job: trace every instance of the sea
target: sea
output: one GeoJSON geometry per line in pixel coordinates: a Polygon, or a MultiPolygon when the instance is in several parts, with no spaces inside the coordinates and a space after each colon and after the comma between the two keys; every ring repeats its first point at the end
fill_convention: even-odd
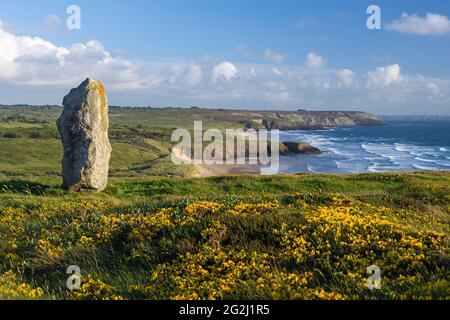
{"type": "Polygon", "coordinates": [[[368,126],[342,127],[323,130],[305,130],[280,132],[280,141],[287,142],[303,142],[308,143],[322,150],[323,153],[316,155],[299,155],[280,158],[280,173],[349,173],[382,172],[420,171],[443,170],[450,170],[450,119],[444,120],[385,120],[386,125],[378,126],[368,126]]]}

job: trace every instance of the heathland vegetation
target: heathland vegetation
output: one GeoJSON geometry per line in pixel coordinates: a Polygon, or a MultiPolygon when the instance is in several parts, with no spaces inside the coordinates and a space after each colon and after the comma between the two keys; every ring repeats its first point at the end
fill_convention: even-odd
{"type": "Polygon", "coordinates": [[[223,115],[221,110],[177,109],[137,109],[111,108],[111,140],[113,148],[110,184],[103,193],[71,193],[61,189],[60,160],[62,153],[55,125],[62,108],[49,106],[44,108],[22,107],[0,108],[0,299],[330,299],[450,299],[450,293],[450,172],[389,173],[350,175],[298,175],[189,178],[191,166],[176,167],[170,160],[170,133],[175,127],[191,128],[194,120],[203,120],[204,127],[227,128],[247,125],[223,115]],[[82,276],[81,290],[71,291],[66,288],[66,268],[71,265],[80,266],[82,276]],[[367,267],[377,265],[381,270],[381,290],[367,289],[367,267]]]}

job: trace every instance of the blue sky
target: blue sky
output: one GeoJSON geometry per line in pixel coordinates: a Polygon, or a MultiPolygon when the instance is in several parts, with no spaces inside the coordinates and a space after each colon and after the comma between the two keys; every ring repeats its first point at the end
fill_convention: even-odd
{"type": "MultiPolygon", "coordinates": [[[[84,50],[83,56],[90,64],[95,57],[105,60],[100,64],[109,70],[101,70],[99,64],[87,68],[88,72],[73,73],[59,81],[37,81],[50,75],[36,66],[30,67],[30,59],[23,62],[32,73],[8,74],[0,78],[4,100],[0,103],[26,102],[31,103],[59,103],[69,83],[77,84],[77,77],[95,76],[111,85],[110,103],[129,105],[199,105],[220,107],[277,108],[290,109],[305,105],[313,109],[366,109],[377,114],[396,113],[419,113],[427,105],[429,113],[450,114],[450,34],[446,22],[450,14],[450,3],[446,1],[374,1],[354,0],[344,1],[254,0],[236,1],[232,0],[126,1],[22,1],[0,1],[0,19],[5,33],[15,36],[39,37],[58,48],[71,49],[76,42],[85,45],[93,39],[100,44],[84,50]],[[371,3],[381,7],[383,30],[367,30],[366,25],[366,9],[371,3]],[[65,27],[66,9],[71,3],[81,7],[81,30],[68,31],[65,27]],[[430,13],[438,15],[436,19],[426,17],[430,13]],[[121,84],[118,79],[129,80],[127,84],[121,84]],[[412,16],[401,19],[402,12],[412,16]],[[28,97],[23,94],[24,87],[29,93],[28,97]],[[142,81],[149,74],[155,75],[142,81]],[[423,97],[429,93],[429,100],[423,97]]],[[[47,63],[50,53],[37,54],[35,47],[33,61],[44,56],[47,63]]],[[[67,52],[51,48],[58,59],[67,52]]],[[[59,60],[59,68],[69,60],[59,60]]]]}

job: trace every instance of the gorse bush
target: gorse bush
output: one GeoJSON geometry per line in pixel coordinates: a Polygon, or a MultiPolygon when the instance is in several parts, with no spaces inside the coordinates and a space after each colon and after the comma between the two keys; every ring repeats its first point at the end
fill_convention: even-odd
{"type": "Polygon", "coordinates": [[[29,205],[14,202],[0,206],[0,275],[0,296],[4,298],[119,299],[434,299],[450,299],[450,258],[448,217],[450,201],[448,194],[438,201],[447,212],[431,219],[428,212],[366,202],[351,197],[323,192],[302,192],[274,195],[260,193],[212,199],[163,201],[150,205],[144,201],[131,204],[111,196],[93,201],[73,200],[51,200],[29,205]],[[70,291],[65,288],[67,265],[79,265],[82,271],[82,284],[80,290],[70,291]],[[372,265],[380,266],[382,274],[381,290],[368,290],[367,285],[367,268],[372,265]]]}
{"type": "Polygon", "coordinates": [[[34,288],[28,284],[20,281],[19,277],[12,271],[10,270],[0,275],[0,300],[14,300],[18,299],[25,300],[32,300],[41,298],[43,295],[43,289],[38,287],[39,288],[34,288]]]}

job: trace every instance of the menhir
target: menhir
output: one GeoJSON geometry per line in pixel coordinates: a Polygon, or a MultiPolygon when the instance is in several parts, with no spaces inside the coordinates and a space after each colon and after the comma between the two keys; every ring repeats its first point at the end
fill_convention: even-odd
{"type": "Polygon", "coordinates": [[[96,80],[88,78],[76,88],[72,89],[69,94],[64,97],[63,104],[64,108],[60,117],[57,121],[57,126],[60,133],[64,150],[64,154],[62,162],[62,168],[63,188],[71,191],[90,190],[102,191],[106,188],[108,179],[109,163],[112,149],[109,141],[108,134],[109,123],[107,98],[103,84],[96,80]]]}

